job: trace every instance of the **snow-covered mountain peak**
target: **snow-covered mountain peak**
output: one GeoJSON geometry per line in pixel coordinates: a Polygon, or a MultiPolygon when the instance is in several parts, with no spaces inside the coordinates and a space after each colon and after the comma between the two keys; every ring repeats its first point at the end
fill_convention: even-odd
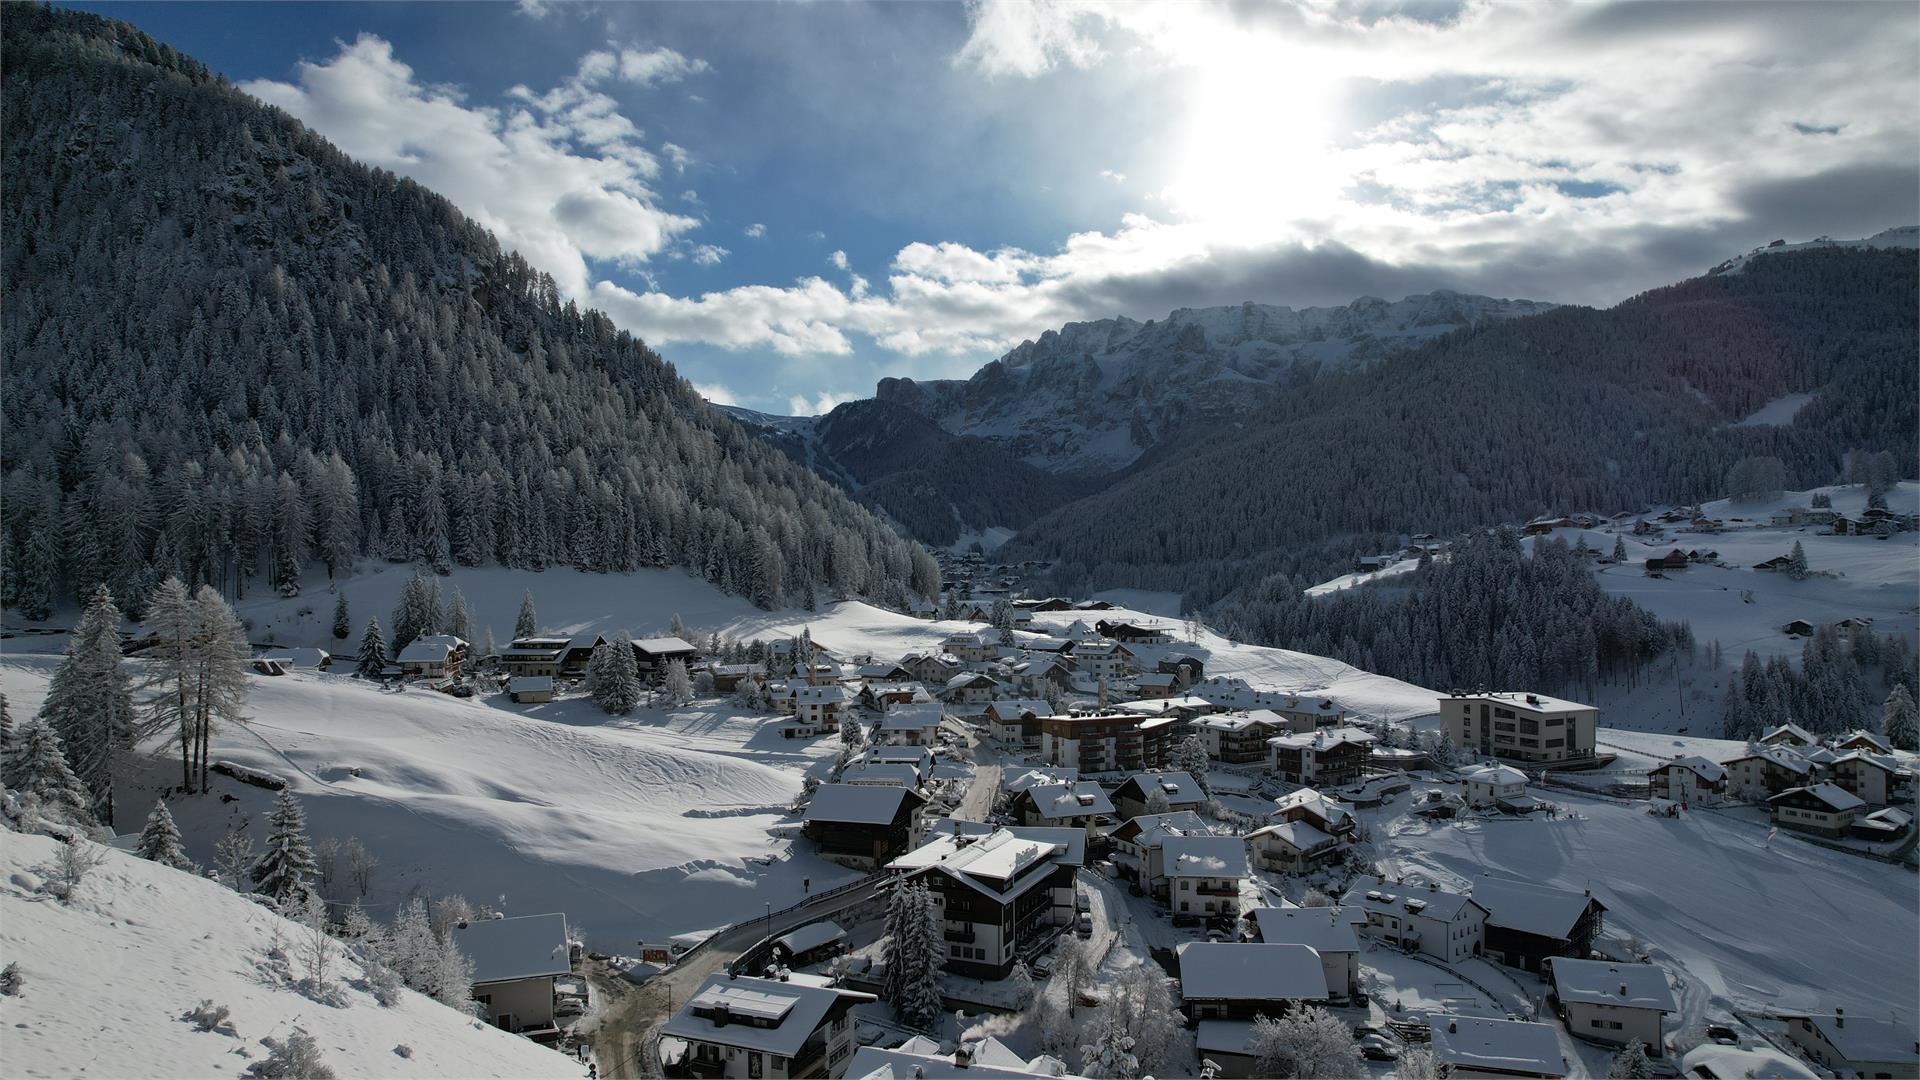
{"type": "Polygon", "coordinates": [[[1825,235],[1810,241],[1791,243],[1778,239],[1745,254],[1725,261],[1708,271],[1709,275],[1740,273],[1750,261],[1758,256],[1817,249],[1846,248],[1920,249],[1920,225],[1907,225],[1887,229],[1869,237],[1851,240],[1836,240],[1825,235]]]}

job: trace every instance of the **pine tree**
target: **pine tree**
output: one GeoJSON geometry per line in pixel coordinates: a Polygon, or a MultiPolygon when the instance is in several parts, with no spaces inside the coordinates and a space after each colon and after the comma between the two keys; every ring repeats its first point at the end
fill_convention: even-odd
{"type": "Polygon", "coordinates": [[[1637,1039],[1630,1042],[1610,1060],[1605,1076],[1610,1080],[1649,1080],[1654,1074],[1643,1043],[1637,1039]]]}
{"type": "Polygon", "coordinates": [[[912,902],[913,916],[907,925],[906,968],[903,979],[902,1000],[897,1010],[907,1023],[922,1026],[932,1024],[945,1007],[939,984],[939,971],[944,960],[945,948],[940,911],[932,905],[929,891],[925,885],[916,883],[911,887],[916,895],[912,902]]]}
{"type": "Polygon", "coordinates": [[[1210,759],[1204,742],[1198,735],[1191,735],[1182,740],[1175,748],[1170,761],[1171,768],[1189,773],[1208,800],[1212,799],[1210,779],[1210,759]]]}
{"type": "Polygon", "coordinates": [[[1617,563],[1623,563],[1627,561],[1627,550],[1624,541],[1624,537],[1617,535],[1615,541],[1612,552],[1612,560],[1617,563]]]}
{"type": "Polygon", "coordinates": [[[396,655],[419,637],[437,632],[442,622],[437,586],[423,569],[417,569],[403,588],[392,616],[393,637],[391,646],[396,655]]]}
{"type": "Polygon", "coordinates": [[[1109,1009],[1102,1015],[1094,1030],[1093,1041],[1082,1046],[1082,1071],[1087,1077],[1109,1080],[1133,1080],[1138,1075],[1139,1061],[1132,1051],[1136,1041],[1126,1030],[1116,1010],[1109,1009]]]}
{"type": "Polygon", "coordinates": [[[272,898],[283,911],[303,903],[312,890],[311,883],[317,871],[317,861],[306,836],[304,813],[290,790],[282,789],[274,808],[268,815],[269,832],[264,853],[252,869],[251,876],[258,892],[272,898]]]}
{"type": "Polygon", "coordinates": [[[525,590],[517,618],[514,633],[516,638],[524,638],[533,636],[538,633],[537,617],[533,598],[530,590],[525,590]]]}
{"type": "Polygon", "coordinates": [[[470,641],[473,636],[470,613],[463,595],[456,585],[450,598],[446,630],[463,641],[470,641]]]}
{"type": "Polygon", "coordinates": [[[1883,706],[1882,729],[1889,742],[1894,748],[1907,751],[1920,750],[1920,716],[1916,715],[1916,703],[1905,685],[1896,685],[1887,697],[1883,706]]]}
{"type": "Polygon", "coordinates": [[[377,619],[370,619],[366,627],[358,650],[355,674],[362,678],[380,678],[388,665],[388,656],[385,642],[377,619]]]}
{"type": "Polygon", "coordinates": [[[480,659],[484,661],[490,661],[498,658],[499,652],[494,634],[490,625],[484,628],[480,654],[480,659]]]}
{"type": "Polygon", "coordinates": [[[69,650],[54,674],[39,716],[59,734],[74,773],[91,793],[93,815],[111,825],[113,810],[113,784],[117,763],[132,747],[135,720],[130,681],[122,665],[120,631],[121,615],[104,583],[95,586],[80,620],[72,634],[69,650]]]}
{"type": "Polygon", "coordinates": [[[77,824],[91,824],[91,796],[72,771],[57,732],[40,720],[32,719],[21,725],[12,753],[6,763],[5,786],[22,795],[28,795],[37,799],[41,813],[55,819],[77,824]]]}
{"type": "Polygon", "coordinates": [[[348,601],[345,591],[337,592],[332,619],[332,636],[338,640],[345,640],[349,637],[351,625],[348,601]]]}
{"type": "Polygon", "coordinates": [[[589,667],[593,700],[605,711],[615,714],[626,714],[639,705],[644,691],[637,669],[637,662],[630,639],[621,634],[595,648],[589,667]]]}
{"type": "Polygon", "coordinates": [[[1802,543],[1796,540],[1789,554],[1785,573],[1793,580],[1798,581],[1804,580],[1809,576],[1810,570],[1807,558],[1802,543]]]}
{"type": "Polygon", "coordinates": [[[190,869],[192,865],[184,851],[178,829],[164,801],[156,800],[154,808],[150,813],[135,850],[138,856],[178,869],[190,869]]]}
{"type": "Polygon", "coordinates": [[[894,1006],[897,1013],[903,1007],[908,965],[908,928],[915,916],[913,882],[897,879],[889,893],[885,912],[883,958],[884,974],[881,997],[894,1006]]]}
{"type": "Polygon", "coordinates": [[[4,762],[14,743],[15,730],[5,693],[0,693],[0,763],[4,762]]]}

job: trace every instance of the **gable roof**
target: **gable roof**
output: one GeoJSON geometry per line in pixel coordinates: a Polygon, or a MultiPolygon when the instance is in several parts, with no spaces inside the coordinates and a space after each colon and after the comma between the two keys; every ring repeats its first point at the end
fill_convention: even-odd
{"type": "Polygon", "coordinates": [[[1357,727],[1344,726],[1318,729],[1310,732],[1290,733],[1268,738],[1268,745],[1288,749],[1310,749],[1320,753],[1338,746],[1350,744],[1364,746],[1369,746],[1377,740],[1373,735],[1357,727]]]}
{"type": "Polygon", "coordinates": [[[1726,771],[1723,766],[1698,755],[1675,756],[1672,760],[1655,767],[1649,771],[1656,772],[1670,768],[1677,768],[1689,771],[1710,782],[1719,782],[1726,778],[1726,771]]]}
{"type": "Polygon", "coordinates": [[[1143,847],[1156,847],[1168,836],[1181,835],[1208,835],[1211,831],[1204,820],[1194,810],[1179,810],[1161,814],[1137,815],[1115,829],[1111,835],[1114,840],[1133,843],[1143,847]]]}
{"type": "Polygon", "coordinates": [[[1663,970],[1656,964],[1627,964],[1563,957],[1549,957],[1547,961],[1553,986],[1561,1001],[1676,1012],[1677,1006],[1663,970]]]}
{"type": "Polygon", "coordinates": [[[1022,797],[1031,800],[1040,816],[1052,820],[1091,815],[1112,814],[1114,809],[1106,793],[1093,781],[1078,781],[1072,784],[1040,784],[1026,788],[1022,797]]]}
{"type": "Polygon", "coordinates": [[[659,637],[634,640],[632,644],[636,650],[652,655],[683,653],[697,653],[696,647],[676,637],[659,637]]]}
{"type": "Polygon", "coordinates": [[[1336,838],[1306,821],[1276,823],[1254,830],[1244,838],[1249,841],[1261,836],[1269,836],[1284,842],[1300,852],[1313,851],[1329,843],[1336,842],[1336,838]]]}
{"type": "Polygon", "coordinates": [[[879,724],[881,730],[922,730],[938,727],[943,716],[943,709],[935,703],[913,702],[893,704],[885,710],[879,724]]]}
{"type": "Polygon", "coordinates": [[[1861,1015],[1846,1015],[1842,1024],[1834,1014],[1781,1014],[1783,1019],[1805,1019],[1849,1061],[1862,1062],[1879,1061],[1912,1063],[1920,1060],[1920,1053],[1916,1053],[1914,1032],[1911,1028],[1893,1021],[1861,1015]]]}
{"type": "Polygon", "coordinates": [[[1203,835],[1171,835],[1162,840],[1163,864],[1168,876],[1193,876],[1239,878],[1247,877],[1247,862],[1244,842],[1239,837],[1203,835]]]}
{"type": "Polygon", "coordinates": [[[1762,735],[1760,741],[1764,743],[1776,737],[1790,737],[1804,744],[1817,744],[1818,740],[1806,729],[1794,723],[1787,723],[1775,727],[1762,735]]]}
{"type": "Polygon", "coordinates": [[[804,953],[846,937],[846,931],[829,919],[805,925],[774,939],[774,944],[782,946],[792,953],[804,953]]]}
{"type": "Polygon", "coordinates": [[[1359,951],[1358,939],[1353,922],[1343,917],[1339,908],[1284,908],[1260,907],[1247,912],[1246,917],[1254,923],[1264,943],[1297,944],[1311,947],[1318,953],[1359,951]]]}
{"type": "Polygon", "coordinates": [[[1449,923],[1457,921],[1469,906],[1485,914],[1487,909],[1468,895],[1428,886],[1386,884],[1372,876],[1361,876],[1351,880],[1349,889],[1340,902],[1342,906],[1404,917],[1415,914],[1449,923]]]}
{"type": "Polygon", "coordinates": [[[918,787],[921,779],[920,771],[914,764],[906,762],[864,762],[851,764],[841,773],[839,784],[889,784],[908,789],[918,787]]]}
{"type": "Polygon", "coordinates": [[[818,788],[808,806],[804,821],[883,825],[892,823],[902,811],[902,804],[909,799],[914,807],[926,801],[912,790],[889,786],[873,785],[825,784],[818,788]]]}
{"type": "Polygon", "coordinates": [[[1770,804],[1803,793],[1823,803],[1834,812],[1842,812],[1861,809],[1867,804],[1861,799],[1828,781],[1812,785],[1787,789],[1773,796],[1768,800],[1770,804]]]}
{"type": "Polygon", "coordinates": [[[1347,808],[1310,787],[1301,789],[1275,799],[1276,808],[1271,816],[1279,816],[1292,809],[1301,809],[1327,822],[1328,826],[1336,828],[1350,817],[1347,808]]]}
{"type": "Polygon", "coordinates": [[[1569,1068],[1561,1051],[1557,1031],[1553,1026],[1542,1023],[1435,1014],[1429,1016],[1433,1054],[1436,1062],[1466,1069],[1491,1070],[1556,1077],[1568,1076],[1569,1068]]]}
{"type": "Polygon", "coordinates": [[[1319,954],[1306,945],[1232,942],[1189,942],[1179,945],[1177,955],[1181,993],[1186,1000],[1276,1001],[1281,1000],[1326,1000],[1329,991],[1319,954]]]}
{"type": "Polygon", "coordinates": [[[1513,784],[1525,784],[1528,778],[1525,773],[1512,766],[1503,764],[1489,764],[1462,771],[1459,775],[1462,782],[1469,782],[1485,784],[1492,786],[1503,786],[1513,784]]]}
{"type": "Polygon", "coordinates": [[[1184,771],[1167,771],[1169,772],[1137,773],[1127,778],[1116,791],[1116,795],[1133,793],[1143,800],[1149,798],[1155,790],[1160,791],[1170,803],[1204,805],[1207,800],[1192,774],[1184,771]]]}
{"type": "Polygon", "coordinates": [[[708,978],[661,1030],[675,1037],[759,1050],[788,1057],[794,1057],[836,1004],[845,998],[856,1004],[876,1000],[873,995],[807,984],[717,973],[708,978]],[[771,1019],[776,1026],[762,1027],[746,1023],[719,1023],[694,1011],[721,1007],[737,1015],[771,1019]]]}
{"type": "Polygon", "coordinates": [[[996,720],[1007,721],[1020,719],[1024,713],[1032,713],[1037,719],[1052,716],[1052,708],[1045,701],[1037,699],[1003,699],[990,703],[987,707],[988,714],[996,720]]]}
{"type": "Polygon", "coordinates": [[[509,918],[472,920],[454,927],[453,939],[462,953],[472,958],[474,965],[473,983],[479,984],[567,974],[571,971],[569,946],[564,913],[550,913],[509,918]]]}
{"type": "Polygon", "coordinates": [[[1598,904],[1603,912],[1606,907],[1588,894],[1515,880],[1483,878],[1473,884],[1472,898],[1488,911],[1487,924],[1555,939],[1565,939],[1590,905],[1598,904]]]}

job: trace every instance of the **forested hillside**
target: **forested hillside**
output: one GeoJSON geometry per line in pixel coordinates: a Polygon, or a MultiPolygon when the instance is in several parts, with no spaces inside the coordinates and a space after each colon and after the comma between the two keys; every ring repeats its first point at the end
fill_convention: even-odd
{"type": "Polygon", "coordinates": [[[1189,605],[1207,605],[1277,571],[1316,578],[1339,572],[1351,556],[1412,532],[1448,533],[1554,510],[1613,510],[1718,497],[1735,462],[1753,456],[1779,458],[1788,488],[1836,480],[1849,449],[1888,452],[1909,465],[1915,460],[1920,357],[1913,325],[1918,276],[1911,251],[1811,250],[1752,260],[1743,273],[1700,278],[1645,294],[1606,311],[1574,307],[1460,331],[1363,371],[1317,378],[1237,429],[1218,429],[1170,451],[1113,487],[1045,516],[1011,542],[1009,556],[1062,559],[1058,587],[1127,586],[1184,591],[1189,605]],[[1736,422],[1775,398],[1795,392],[1814,396],[1787,426],[1736,426],[1736,422]]]}
{"type": "Polygon", "coordinates": [[[358,165],[293,119],[237,91],[201,65],[123,23],[16,4],[4,20],[4,361],[5,604],[33,618],[99,580],[130,600],[170,573],[240,596],[258,578],[290,594],[311,565],[343,571],[358,554],[437,565],[573,566],[607,571],[680,564],[764,605],[835,589],[894,603],[938,587],[934,561],[844,494],[714,412],[653,350],[557,294],[553,283],[441,197],[397,176],[358,165]]]}

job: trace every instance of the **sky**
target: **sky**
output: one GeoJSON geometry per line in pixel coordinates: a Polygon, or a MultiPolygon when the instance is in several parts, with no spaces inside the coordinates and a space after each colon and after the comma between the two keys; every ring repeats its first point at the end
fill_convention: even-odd
{"type": "Polygon", "coordinates": [[[616,3],[521,0],[517,3],[90,3],[78,5],[133,22],[306,123],[362,162],[407,175],[442,194],[554,277],[561,290],[647,340],[712,400],[777,413],[813,414],[870,393],[879,377],[962,378],[1015,345],[1068,322],[1249,301],[1302,307],[1439,289],[1602,306],[1689,276],[1774,239],[1854,238],[1920,219],[1920,5],[1893,3],[1494,4],[1477,0],[1334,0],[1302,6],[1250,2],[616,3]]]}

